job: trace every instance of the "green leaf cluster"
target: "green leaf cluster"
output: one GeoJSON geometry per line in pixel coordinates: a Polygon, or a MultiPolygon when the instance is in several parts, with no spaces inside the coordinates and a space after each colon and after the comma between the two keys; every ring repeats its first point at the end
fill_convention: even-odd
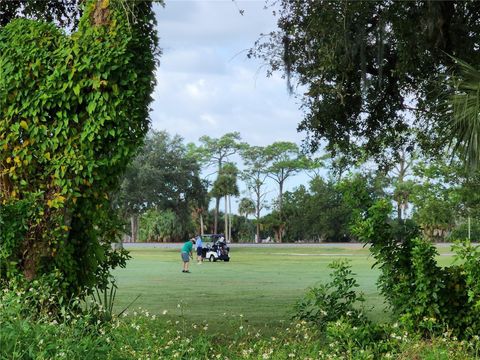
{"type": "Polygon", "coordinates": [[[468,244],[460,245],[455,248],[462,263],[448,267],[440,267],[436,260],[438,253],[434,245],[429,241],[418,237],[418,230],[405,231],[402,238],[396,237],[389,216],[392,210],[390,203],[385,200],[380,200],[371,207],[363,220],[359,221],[355,230],[361,240],[370,245],[370,249],[381,272],[378,284],[381,292],[385,297],[395,314],[410,328],[428,336],[450,330],[456,336],[465,338],[478,334],[480,323],[479,293],[478,248],[468,244]]]}

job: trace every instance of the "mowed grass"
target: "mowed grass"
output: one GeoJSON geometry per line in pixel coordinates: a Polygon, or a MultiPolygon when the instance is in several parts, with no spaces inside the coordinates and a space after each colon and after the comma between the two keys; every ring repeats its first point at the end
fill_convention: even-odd
{"type": "MultiPolygon", "coordinates": [[[[330,280],[328,264],[337,259],[345,258],[351,261],[352,269],[360,286],[358,289],[365,294],[367,310],[372,319],[379,321],[388,319],[388,313],[384,308],[383,299],[378,292],[375,284],[379,274],[378,269],[372,269],[373,259],[370,255],[368,249],[359,248],[323,247],[295,248],[278,246],[274,248],[244,248],[231,246],[231,262],[205,262],[198,266],[194,260],[190,262],[191,274],[181,273],[180,243],[178,249],[155,248],[131,249],[132,258],[125,269],[119,269],[114,272],[118,285],[115,307],[117,312],[122,310],[139,295],[138,299],[130,308],[130,312],[139,307],[159,316],[164,316],[175,321],[184,319],[188,322],[200,323],[207,322],[211,331],[223,333],[233,331],[243,322],[255,328],[273,332],[280,328],[291,319],[293,305],[310,287],[330,280]]],[[[451,256],[440,256],[440,263],[445,264],[451,261],[451,256]]],[[[440,249],[440,253],[448,253],[448,249],[440,249]]]]}

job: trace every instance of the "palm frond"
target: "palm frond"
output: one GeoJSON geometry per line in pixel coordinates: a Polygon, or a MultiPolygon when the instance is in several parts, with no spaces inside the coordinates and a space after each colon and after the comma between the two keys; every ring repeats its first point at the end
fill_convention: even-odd
{"type": "Polygon", "coordinates": [[[458,59],[455,59],[460,69],[460,76],[452,77],[451,82],[454,87],[455,91],[448,101],[452,110],[452,120],[448,130],[452,140],[453,150],[456,153],[464,160],[467,166],[477,170],[480,166],[480,70],[476,69],[472,66],[458,59]]]}

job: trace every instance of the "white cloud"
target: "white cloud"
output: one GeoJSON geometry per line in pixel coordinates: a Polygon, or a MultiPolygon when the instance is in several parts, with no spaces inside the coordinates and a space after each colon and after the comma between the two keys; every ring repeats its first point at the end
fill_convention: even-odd
{"type": "Polygon", "coordinates": [[[208,125],[215,126],[219,123],[218,122],[215,118],[215,117],[209,114],[202,114],[200,117],[201,120],[208,125]]]}

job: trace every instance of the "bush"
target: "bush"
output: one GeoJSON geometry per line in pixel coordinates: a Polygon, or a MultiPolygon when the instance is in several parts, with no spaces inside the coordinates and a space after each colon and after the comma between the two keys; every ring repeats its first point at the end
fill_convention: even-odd
{"type": "Polygon", "coordinates": [[[362,311],[357,307],[364,302],[363,296],[356,293],[354,289],[359,286],[354,278],[349,263],[345,260],[332,262],[329,266],[333,271],[330,275],[332,281],[309,289],[303,298],[296,303],[294,309],[295,313],[294,318],[300,320],[305,320],[314,324],[323,332],[329,323],[344,318],[348,318],[351,323],[355,325],[363,324],[367,322],[366,318],[362,311]]]}
{"type": "Polygon", "coordinates": [[[396,237],[390,222],[391,204],[384,200],[376,203],[369,210],[367,216],[356,224],[355,230],[361,240],[372,245],[370,249],[376,260],[376,264],[382,270],[378,283],[381,292],[386,298],[394,313],[408,328],[425,336],[437,335],[447,330],[451,330],[456,337],[468,338],[478,333],[480,329],[480,273],[479,266],[480,250],[467,244],[454,247],[463,264],[443,268],[437,265],[436,258],[438,254],[433,244],[427,240],[415,237],[415,231],[407,232],[405,237],[400,239],[396,237]]]}

